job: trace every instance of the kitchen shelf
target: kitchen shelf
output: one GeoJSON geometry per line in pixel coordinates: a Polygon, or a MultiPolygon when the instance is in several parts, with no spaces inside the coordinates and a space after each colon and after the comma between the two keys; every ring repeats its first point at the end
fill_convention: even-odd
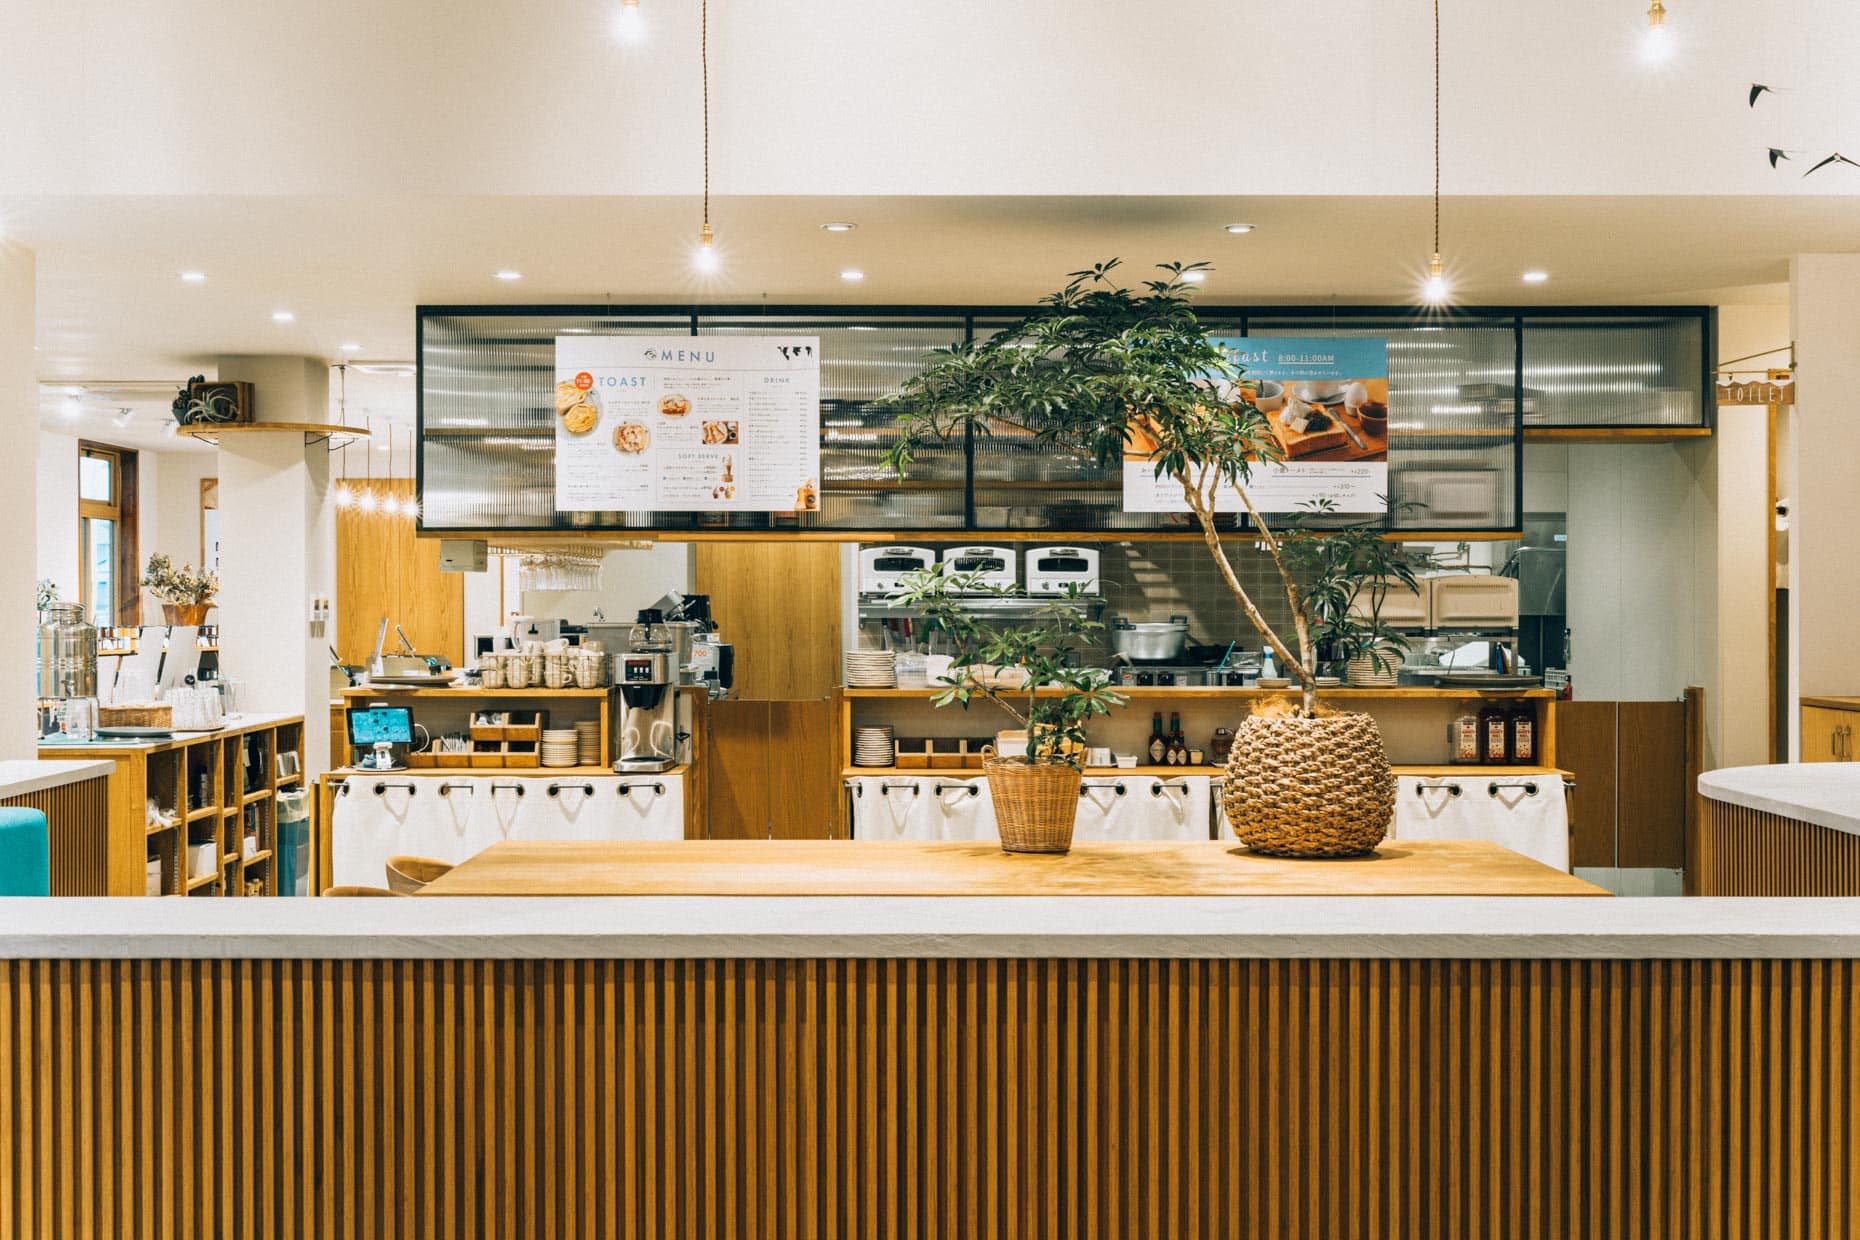
{"type": "MultiPolygon", "coordinates": [[[[1391,765],[1395,775],[1428,778],[1468,777],[1481,778],[1569,777],[1569,773],[1556,768],[1539,766],[1420,765],[1391,765]]],[[[1115,777],[1153,777],[1165,779],[1183,776],[1225,778],[1226,767],[1205,764],[1197,766],[1158,766],[1145,764],[1134,768],[1102,767],[1084,767],[1084,776],[1093,779],[1115,777]]],[[[873,776],[971,778],[982,777],[986,773],[980,768],[916,768],[847,766],[842,769],[842,778],[873,776]]]]}
{"type": "Polygon", "coordinates": [[[612,688],[560,688],[554,689],[534,687],[519,689],[502,688],[496,689],[439,687],[423,688],[380,685],[347,688],[341,692],[344,698],[363,698],[387,695],[436,699],[500,698],[522,699],[529,698],[602,698],[612,692],[612,688]]]}
{"type": "Polygon", "coordinates": [[[1712,427],[1695,425],[1681,426],[1639,426],[1626,425],[1615,427],[1582,427],[1526,426],[1522,432],[1525,442],[1546,441],[1569,443],[1605,443],[1632,442],[1644,444],[1672,443],[1711,437],[1712,427]]]}
{"type": "MultiPolygon", "coordinates": [[[[1318,690],[1321,698],[1333,700],[1344,699],[1366,701],[1406,700],[1459,700],[1491,697],[1548,700],[1557,697],[1557,691],[1545,688],[1509,689],[1441,688],[1418,686],[1399,686],[1390,688],[1329,688],[1318,690]]],[[[1246,699],[1300,694],[1299,688],[1265,689],[1221,686],[1111,686],[1126,697],[1184,700],[1209,699],[1246,699]]],[[[898,699],[928,699],[945,688],[841,688],[846,698],[898,699]]]]}
{"type": "Polygon", "coordinates": [[[219,880],[221,876],[218,870],[198,878],[190,879],[186,882],[184,890],[188,893],[219,880]]]}

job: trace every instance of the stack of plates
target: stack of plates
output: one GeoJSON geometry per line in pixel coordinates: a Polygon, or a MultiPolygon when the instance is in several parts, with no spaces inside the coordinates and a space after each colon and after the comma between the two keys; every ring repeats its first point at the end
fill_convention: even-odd
{"type": "Polygon", "coordinates": [[[577,742],[577,756],[578,764],[584,766],[596,766],[603,765],[600,750],[600,723],[598,719],[578,721],[574,726],[577,742]]]}
{"type": "Polygon", "coordinates": [[[847,652],[844,657],[845,665],[845,683],[847,687],[868,688],[892,687],[895,683],[895,656],[893,652],[857,650],[847,652]]]}
{"type": "Polygon", "coordinates": [[[892,726],[887,725],[877,726],[859,726],[854,729],[854,742],[853,765],[863,767],[888,767],[894,765],[896,752],[892,726]]]}
{"type": "Polygon", "coordinates": [[[566,729],[545,729],[542,735],[541,748],[541,766],[546,767],[571,767],[577,765],[579,754],[578,734],[574,728],[566,729]]]}

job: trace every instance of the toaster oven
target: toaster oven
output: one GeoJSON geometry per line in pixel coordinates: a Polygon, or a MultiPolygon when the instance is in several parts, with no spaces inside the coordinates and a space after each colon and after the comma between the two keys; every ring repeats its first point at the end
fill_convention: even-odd
{"type": "Polygon", "coordinates": [[[900,589],[904,578],[910,574],[935,568],[938,562],[936,551],[927,548],[897,545],[865,548],[860,551],[859,566],[860,592],[869,595],[889,595],[900,589]]]}
{"type": "Polygon", "coordinates": [[[1069,587],[1076,586],[1081,593],[1093,595],[1100,594],[1102,589],[1099,571],[1099,553],[1096,549],[1065,546],[1049,546],[1028,550],[1025,561],[1026,593],[1036,596],[1064,595],[1069,587]]]}
{"type": "Polygon", "coordinates": [[[1017,553],[1010,547],[978,545],[968,545],[946,548],[942,555],[943,572],[949,575],[960,575],[977,578],[984,590],[1012,590],[1017,584],[1017,553]]]}

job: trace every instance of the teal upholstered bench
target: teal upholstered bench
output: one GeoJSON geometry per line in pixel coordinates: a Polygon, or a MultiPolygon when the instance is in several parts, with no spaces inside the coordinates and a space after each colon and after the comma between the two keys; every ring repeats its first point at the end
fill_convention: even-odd
{"type": "Polygon", "coordinates": [[[44,813],[36,809],[20,807],[0,807],[0,896],[46,896],[50,895],[48,823],[44,813]]]}

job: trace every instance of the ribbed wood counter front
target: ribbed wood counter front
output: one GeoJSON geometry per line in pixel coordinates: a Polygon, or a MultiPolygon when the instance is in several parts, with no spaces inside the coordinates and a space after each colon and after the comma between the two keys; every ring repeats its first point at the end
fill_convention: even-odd
{"type": "Polygon", "coordinates": [[[1067,854],[1010,854],[992,843],[877,841],[617,841],[583,842],[505,841],[485,850],[432,883],[420,894],[430,896],[1152,896],[1607,896],[1606,890],[1484,841],[1392,841],[1367,857],[1325,860],[1271,858],[1224,842],[1098,842],[1077,845],[1067,854]]]}

